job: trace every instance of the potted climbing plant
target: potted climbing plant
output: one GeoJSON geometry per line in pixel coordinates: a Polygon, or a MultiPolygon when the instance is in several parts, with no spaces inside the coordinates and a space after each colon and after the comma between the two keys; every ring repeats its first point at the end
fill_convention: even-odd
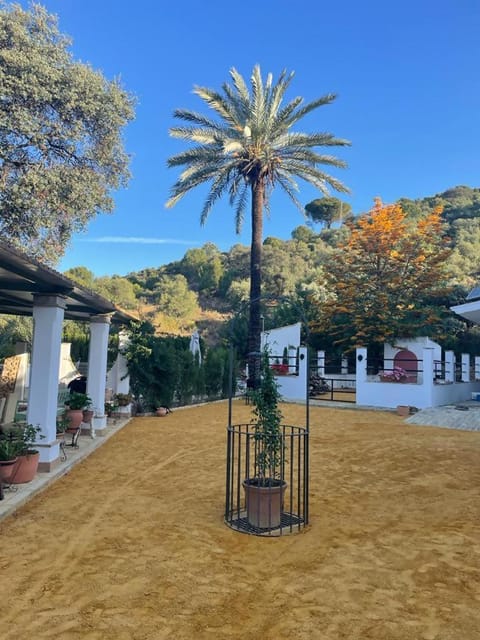
{"type": "Polygon", "coordinates": [[[284,458],[285,446],[281,424],[282,420],[282,414],[279,405],[281,397],[274,373],[269,363],[269,353],[267,347],[262,354],[260,373],[260,385],[251,392],[251,402],[253,406],[253,416],[252,420],[254,444],[254,476],[245,478],[243,483],[246,499],[247,518],[251,525],[260,528],[274,528],[280,525],[283,498],[287,485],[283,477],[285,463],[284,458]]]}

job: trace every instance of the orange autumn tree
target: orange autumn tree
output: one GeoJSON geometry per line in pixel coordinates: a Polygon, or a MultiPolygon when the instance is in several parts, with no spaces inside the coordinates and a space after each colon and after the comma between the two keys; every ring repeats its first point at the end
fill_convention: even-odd
{"type": "Polygon", "coordinates": [[[439,336],[442,329],[442,319],[448,310],[439,301],[445,298],[447,277],[445,262],[450,252],[441,217],[440,207],[419,221],[409,221],[399,204],[385,205],[378,198],[372,210],[352,224],[349,240],[339,247],[325,269],[327,284],[332,293],[331,299],[317,306],[318,320],[313,323],[313,331],[327,335],[333,343],[346,351],[356,345],[371,345],[390,341],[397,337],[421,335],[439,336]]]}

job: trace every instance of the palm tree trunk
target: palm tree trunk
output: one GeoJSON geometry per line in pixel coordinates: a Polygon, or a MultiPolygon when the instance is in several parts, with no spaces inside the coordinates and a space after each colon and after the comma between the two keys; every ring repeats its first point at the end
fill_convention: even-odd
{"type": "Polygon", "coordinates": [[[249,388],[257,388],[260,377],[261,322],[261,276],[263,225],[264,187],[262,180],[257,180],[252,183],[251,191],[252,195],[251,224],[252,224],[250,269],[250,304],[249,323],[248,342],[249,388]]]}

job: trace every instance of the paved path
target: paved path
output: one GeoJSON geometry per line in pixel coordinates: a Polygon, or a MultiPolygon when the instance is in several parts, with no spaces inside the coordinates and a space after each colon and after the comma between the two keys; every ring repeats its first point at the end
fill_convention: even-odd
{"type": "Polygon", "coordinates": [[[480,431],[480,402],[470,401],[466,402],[421,410],[405,420],[410,424],[432,426],[471,431],[480,431]]]}
{"type": "MultiPolygon", "coordinates": [[[[480,431],[480,402],[472,401],[464,401],[466,402],[421,410],[406,419],[405,422],[409,424],[441,427],[453,429],[472,431],[480,431]]],[[[363,410],[392,411],[396,410],[389,408],[363,406],[347,403],[310,400],[312,406],[327,406],[331,408],[363,410]]]]}

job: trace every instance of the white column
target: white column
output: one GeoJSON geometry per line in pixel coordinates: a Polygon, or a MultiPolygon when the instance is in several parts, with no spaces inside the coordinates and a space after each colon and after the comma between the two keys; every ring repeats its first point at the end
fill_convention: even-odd
{"type": "Polygon", "coordinates": [[[469,382],[470,380],[470,355],[468,354],[462,354],[461,357],[461,363],[462,367],[461,374],[461,378],[462,382],[469,382]]]}
{"type": "Polygon", "coordinates": [[[475,356],[475,361],[474,359],[475,365],[475,380],[480,380],[480,358],[479,356],[475,356]]]}
{"type": "Polygon", "coordinates": [[[109,330],[111,319],[111,315],[99,315],[90,317],[90,334],[88,367],[87,384],[87,393],[92,400],[92,408],[94,412],[94,417],[92,421],[92,437],[95,437],[95,429],[102,430],[106,428],[107,420],[104,409],[105,405],[105,397],[107,366],[107,357],[109,330]]]}
{"type": "Polygon", "coordinates": [[[367,348],[360,347],[356,349],[356,380],[357,384],[366,382],[367,378],[367,348]]]}
{"type": "Polygon", "coordinates": [[[456,364],[455,359],[455,355],[453,351],[445,351],[445,382],[455,382],[455,368],[456,364]]]}
{"type": "Polygon", "coordinates": [[[421,384],[426,385],[429,387],[433,386],[434,380],[434,354],[433,349],[425,346],[422,350],[422,377],[421,384]]]}
{"type": "Polygon", "coordinates": [[[288,348],[288,372],[292,374],[295,374],[297,370],[297,349],[295,348],[288,348]]]}
{"type": "Polygon", "coordinates": [[[370,385],[367,384],[367,349],[363,347],[356,347],[356,405],[368,404],[370,403],[368,390],[370,385]]]}
{"type": "Polygon", "coordinates": [[[298,381],[299,385],[299,389],[304,390],[305,393],[307,393],[307,381],[308,377],[307,364],[308,366],[307,348],[305,347],[299,347],[298,353],[299,359],[298,381]]]}
{"type": "Polygon", "coordinates": [[[341,374],[348,374],[348,359],[342,356],[341,361],[341,374]]]}
{"type": "Polygon", "coordinates": [[[34,296],[33,316],[34,324],[31,363],[29,398],[27,416],[28,423],[41,426],[41,433],[44,437],[37,442],[36,446],[40,452],[40,459],[39,470],[50,471],[53,462],[59,457],[59,446],[56,436],[56,423],[62,330],[66,300],[63,296],[43,294],[38,294],[34,296]]]}
{"type": "Polygon", "coordinates": [[[320,350],[318,351],[317,352],[317,370],[318,374],[320,377],[324,377],[325,373],[325,351],[321,350],[320,350]]]}

